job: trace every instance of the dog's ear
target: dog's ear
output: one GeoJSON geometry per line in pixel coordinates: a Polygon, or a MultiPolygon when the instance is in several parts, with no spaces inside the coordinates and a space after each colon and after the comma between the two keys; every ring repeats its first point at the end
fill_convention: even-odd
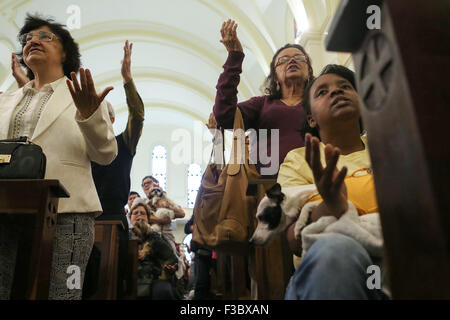
{"type": "Polygon", "coordinates": [[[282,214],[282,210],[281,206],[278,205],[274,207],[266,207],[263,212],[259,215],[258,219],[262,222],[267,224],[270,231],[271,230],[277,228],[280,224],[282,214]]]}
{"type": "Polygon", "coordinates": [[[269,198],[274,200],[279,204],[283,201],[285,196],[284,195],[281,191],[281,187],[280,184],[276,183],[273,187],[266,191],[266,194],[269,198]]]}

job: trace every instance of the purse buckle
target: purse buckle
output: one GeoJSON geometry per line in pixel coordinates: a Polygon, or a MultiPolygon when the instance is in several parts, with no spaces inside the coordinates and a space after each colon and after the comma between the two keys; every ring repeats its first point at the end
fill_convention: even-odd
{"type": "Polygon", "coordinates": [[[11,155],[7,154],[0,154],[0,164],[6,163],[10,163],[11,157],[11,155]]]}

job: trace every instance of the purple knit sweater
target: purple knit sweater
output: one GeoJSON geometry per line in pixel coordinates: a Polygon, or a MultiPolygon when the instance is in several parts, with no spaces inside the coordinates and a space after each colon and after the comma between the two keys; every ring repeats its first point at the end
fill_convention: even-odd
{"type": "MultiPolygon", "coordinates": [[[[244,53],[235,51],[231,51],[223,67],[224,71],[220,76],[216,87],[217,91],[215,102],[213,110],[217,124],[226,129],[232,129],[236,105],[241,111],[246,129],[279,129],[279,142],[278,161],[272,158],[271,162],[265,164],[260,158],[258,154],[258,162],[256,166],[262,175],[276,176],[280,166],[289,151],[304,146],[304,141],[300,134],[300,128],[304,121],[305,117],[304,109],[301,103],[295,106],[288,106],[278,99],[272,100],[267,96],[262,96],[254,97],[241,103],[237,103],[237,88],[240,81],[240,74],[242,71],[242,64],[244,57],[244,53]],[[272,166],[276,170],[275,174],[263,174],[262,168],[272,166]]],[[[271,150],[276,149],[271,145],[270,130],[268,130],[267,147],[267,155],[271,157],[271,150]]],[[[251,155],[259,151],[253,143],[251,146],[251,155]]]]}

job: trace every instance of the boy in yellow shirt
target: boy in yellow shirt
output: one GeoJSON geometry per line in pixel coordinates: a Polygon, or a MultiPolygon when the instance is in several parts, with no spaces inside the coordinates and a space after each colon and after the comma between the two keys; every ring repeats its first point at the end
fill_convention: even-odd
{"type": "MultiPolygon", "coordinates": [[[[352,71],[342,66],[328,65],[316,79],[306,87],[304,104],[307,118],[303,128],[305,136],[305,147],[293,150],[287,155],[279,171],[278,182],[283,189],[316,183],[317,193],[311,195],[311,201],[319,201],[311,211],[306,227],[323,217],[330,216],[340,219],[349,209],[348,200],[354,205],[360,215],[378,212],[367,144],[365,138],[361,136],[362,131],[358,95],[355,89],[354,75],[352,71]]],[[[374,264],[373,259],[362,245],[353,238],[337,233],[329,233],[315,241],[307,250],[286,291],[285,299],[382,299],[386,297],[380,289],[369,289],[366,283],[368,275],[366,271],[369,266],[374,264]]],[[[301,237],[296,238],[294,234],[294,223],[287,230],[287,236],[291,249],[296,255],[301,256],[302,248],[301,237]]]]}

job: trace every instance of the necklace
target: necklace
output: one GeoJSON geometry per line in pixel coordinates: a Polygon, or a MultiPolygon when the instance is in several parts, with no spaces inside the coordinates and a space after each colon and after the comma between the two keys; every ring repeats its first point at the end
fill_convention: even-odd
{"type": "Polygon", "coordinates": [[[285,100],[284,99],[280,99],[285,105],[290,106],[295,106],[301,103],[303,99],[300,99],[298,100],[294,103],[289,103],[285,100]]]}
{"type": "MultiPolygon", "coordinates": [[[[32,91],[29,91],[26,97],[26,100],[24,104],[21,108],[17,113],[14,120],[13,133],[13,138],[16,138],[20,136],[20,132],[23,127],[25,126],[25,122],[24,117],[29,107],[34,94],[32,91]]],[[[53,93],[53,90],[50,90],[42,99],[35,119],[36,123],[39,121],[42,111],[44,107],[53,93]]]]}

